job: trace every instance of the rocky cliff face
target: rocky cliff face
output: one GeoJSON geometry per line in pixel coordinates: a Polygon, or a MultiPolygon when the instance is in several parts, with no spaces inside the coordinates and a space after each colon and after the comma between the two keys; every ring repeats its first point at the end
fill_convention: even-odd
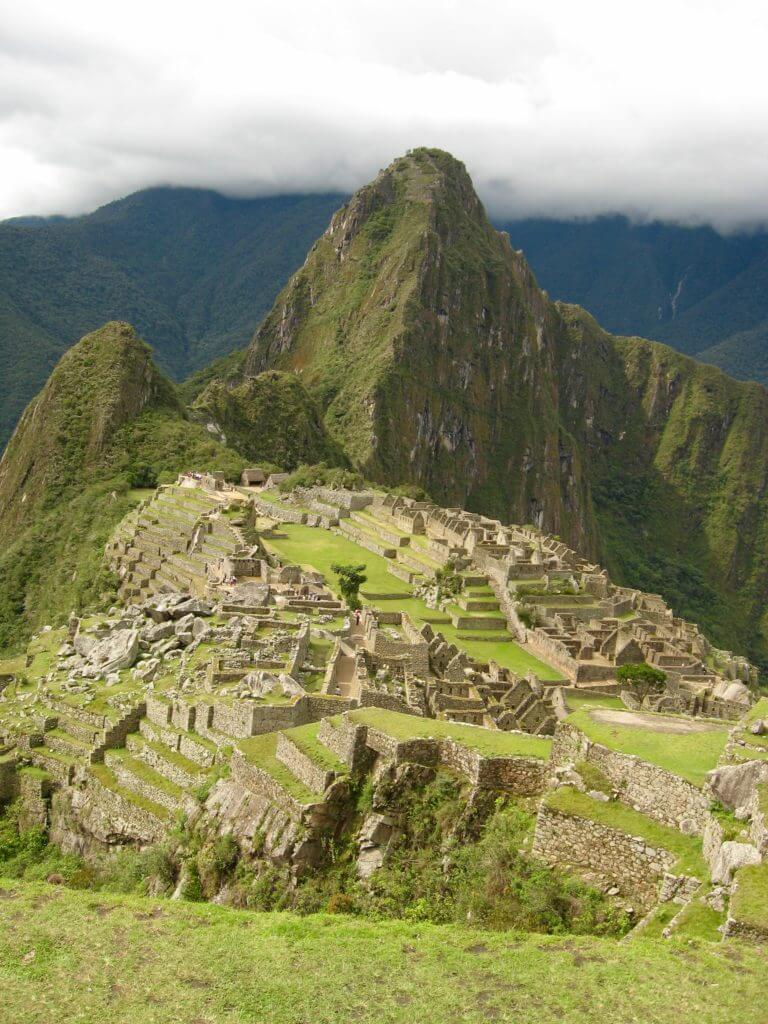
{"type": "Polygon", "coordinates": [[[548,301],[523,258],[488,221],[462,164],[438,150],[417,150],[396,161],[343,206],[282,293],[253,340],[244,363],[246,376],[272,368],[295,371],[322,409],[326,427],[366,475],[392,485],[406,480],[424,486],[440,503],[458,504],[512,521],[533,522],[605,562],[620,581],[664,593],[678,611],[699,619],[718,637],[758,655],[767,648],[763,606],[768,590],[768,566],[765,558],[768,395],[759,385],[738,383],[659,344],[607,335],[584,311],[548,301]]]}
{"type": "Polygon", "coordinates": [[[555,308],[544,298],[523,258],[490,225],[463,166],[440,151],[419,150],[391,165],[335,215],[328,230],[312,249],[303,268],[291,280],[252,342],[246,361],[246,375],[274,366],[294,370],[323,407],[327,427],[367,475],[393,485],[407,480],[424,486],[437,500],[482,510],[506,519],[544,525],[582,547],[596,549],[597,539],[580,452],[560,425],[556,347],[564,326],[555,308]]]}

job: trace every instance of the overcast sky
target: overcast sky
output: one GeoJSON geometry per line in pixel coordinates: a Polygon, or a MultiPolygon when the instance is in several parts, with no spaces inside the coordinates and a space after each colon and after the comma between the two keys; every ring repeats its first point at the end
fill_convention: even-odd
{"type": "Polygon", "coordinates": [[[495,216],[536,214],[570,216],[620,211],[642,220],[653,217],[729,227],[768,223],[768,14],[764,2],[581,0],[220,0],[213,2],[147,0],[0,0],[0,218],[23,214],[78,213],[147,185],[176,184],[212,187],[237,195],[316,190],[352,190],[408,148],[419,145],[444,147],[466,162],[482,197],[495,216]]]}

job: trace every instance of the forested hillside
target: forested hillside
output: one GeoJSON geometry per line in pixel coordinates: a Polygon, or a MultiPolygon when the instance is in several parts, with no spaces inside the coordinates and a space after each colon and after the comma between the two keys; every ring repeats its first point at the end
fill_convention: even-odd
{"type": "Polygon", "coordinates": [[[151,341],[159,367],[178,381],[246,342],[290,273],[302,262],[311,243],[321,234],[341,197],[318,195],[237,200],[197,189],[159,188],[142,191],[79,218],[24,219],[0,222],[0,449],[5,445],[25,405],[42,386],[62,353],[82,336],[111,320],[126,320],[151,341]]]}

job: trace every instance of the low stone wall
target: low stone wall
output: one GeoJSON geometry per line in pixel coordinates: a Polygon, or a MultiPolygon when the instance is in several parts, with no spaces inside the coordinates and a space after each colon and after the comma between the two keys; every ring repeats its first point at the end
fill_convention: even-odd
{"type": "Polygon", "coordinates": [[[268,798],[272,802],[281,808],[295,820],[300,820],[307,806],[302,804],[294,798],[267,772],[248,761],[242,753],[236,750],[231,759],[231,777],[245,789],[268,798]]]}
{"type": "Polygon", "coordinates": [[[623,894],[648,909],[657,902],[660,881],[672,868],[675,858],[669,851],[649,847],[644,840],[587,819],[567,815],[542,804],[539,810],[532,852],[549,863],[563,867],[574,867],[591,871],[614,883],[623,894]]]}
{"type": "Polygon", "coordinates": [[[280,733],[277,738],[276,757],[283,764],[312,792],[322,795],[336,776],[334,771],[327,771],[318,765],[309,757],[284,733],[280,733]]]}
{"type": "Polygon", "coordinates": [[[369,752],[366,741],[367,737],[367,727],[363,725],[356,725],[343,718],[333,724],[330,719],[326,718],[321,721],[318,733],[318,740],[331,751],[354,772],[366,766],[370,759],[369,752]]]}
{"type": "Polygon", "coordinates": [[[166,833],[166,824],[161,819],[104,785],[95,776],[89,776],[84,787],[59,791],[53,795],[50,817],[50,839],[66,852],[87,856],[132,843],[143,845],[160,841],[166,833]]]}
{"type": "Polygon", "coordinates": [[[546,789],[549,775],[548,762],[537,758],[515,757],[485,757],[476,751],[461,745],[450,739],[440,741],[439,764],[467,776],[474,785],[483,788],[503,790],[518,795],[539,795],[546,789]]]}
{"type": "Polygon", "coordinates": [[[8,803],[16,797],[18,793],[18,774],[16,770],[16,759],[10,759],[0,763],[0,804],[8,803]]]}
{"type": "Polygon", "coordinates": [[[397,764],[408,763],[414,763],[432,767],[437,767],[439,760],[439,741],[427,738],[417,738],[400,741],[368,725],[366,740],[368,747],[384,758],[397,764]]]}
{"type": "Polygon", "coordinates": [[[701,836],[710,819],[709,801],[702,791],[691,783],[661,768],[631,755],[623,754],[591,741],[568,721],[557,724],[550,759],[551,765],[561,765],[570,762],[587,761],[601,769],[621,796],[622,800],[657,821],[679,829],[684,822],[684,829],[701,836]]]}
{"type": "Polygon", "coordinates": [[[377,690],[371,687],[362,687],[360,691],[359,706],[364,707],[376,707],[405,714],[418,716],[418,712],[401,697],[381,690],[377,690]]]}
{"type": "Polygon", "coordinates": [[[316,500],[336,508],[359,511],[365,508],[373,502],[374,497],[372,493],[364,491],[359,492],[343,489],[318,487],[313,489],[316,500]]]}
{"type": "Polygon", "coordinates": [[[203,781],[204,775],[200,773],[191,773],[174,762],[164,757],[152,747],[138,739],[128,736],[127,747],[132,755],[140,759],[160,774],[182,788],[194,789],[203,781]]]}
{"type": "Polygon", "coordinates": [[[390,561],[387,565],[387,571],[394,576],[410,584],[416,576],[420,575],[417,571],[394,561],[390,561]]]}
{"type": "Polygon", "coordinates": [[[577,660],[570,656],[566,648],[558,641],[554,640],[546,634],[537,629],[529,629],[525,628],[523,636],[526,647],[539,658],[556,669],[574,683],[579,677],[579,664],[577,660]]]}
{"type": "Polygon", "coordinates": [[[281,506],[254,496],[252,500],[256,509],[263,515],[268,518],[284,523],[305,524],[307,520],[307,514],[296,510],[281,506]]]}
{"type": "Polygon", "coordinates": [[[152,722],[160,726],[170,725],[171,721],[171,716],[172,712],[171,705],[168,701],[159,699],[155,697],[148,695],[145,700],[146,708],[146,717],[152,722]]]}
{"type": "Polygon", "coordinates": [[[383,542],[378,542],[358,528],[348,520],[342,520],[339,525],[338,532],[344,537],[353,539],[355,543],[364,548],[385,558],[394,559],[396,556],[396,549],[383,542]]]}
{"type": "Polygon", "coordinates": [[[415,763],[432,767],[443,767],[464,775],[472,784],[481,788],[497,789],[520,795],[534,795],[542,793],[547,785],[549,771],[547,762],[536,758],[516,757],[487,757],[451,739],[421,738],[400,741],[368,725],[366,742],[369,747],[381,756],[396,763],[415,763]]]}
{"type": "Polygon", "coordinates": [[[50,801],[53,787],[50,778],[42,777],[35,773],[22,771],[18,772],[17,785],[21,807],[20,811],[19,824],[22,829],[37,827],[47,828],[48,822],[50,801]]]}

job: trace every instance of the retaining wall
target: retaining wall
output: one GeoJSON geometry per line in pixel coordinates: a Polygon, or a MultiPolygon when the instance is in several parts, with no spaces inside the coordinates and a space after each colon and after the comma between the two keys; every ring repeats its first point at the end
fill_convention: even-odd
{"type": "Polygon", "coordinates": [[[571,762],[587,761],[601,769],[621,796],[622,800],[657,821],[679,829],[684,821],[691,832],[702,836],[710,818],[709,801],[702,791],[691,783],[657,766],[644,761],[633,755],[623,754],[591,741],[570,722],[559,722],[556,728],[550,759],[552,765],[561,765],[571,762]]]}

